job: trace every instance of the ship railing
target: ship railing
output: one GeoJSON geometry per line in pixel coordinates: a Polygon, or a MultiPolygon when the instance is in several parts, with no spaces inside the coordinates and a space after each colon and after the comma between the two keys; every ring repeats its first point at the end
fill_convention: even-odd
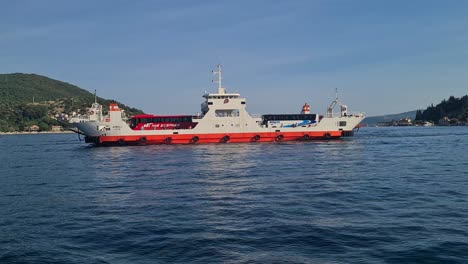
{"type": "Polygon", "coordinates": [[[91,119],[91,116],[89,115],[83,114],[85,115],[78,115],[72,116],[69,120],[71,121],[69,122],[75,123],[86,122],[93,121],[97,121],[101,120],[106,116],[98,115],[97,119],[91,119]]]}
{"type": "Polygon", "coordinates": [[[90,120],[90,116],[88,115],[75,115],[70,118],[70,121],[75,122],[79,122],[88,121],[90,120]]]}
{"type": "Polygon", "coordinates": [[[363,112],[354,111],[350,111],[349,113],[348,111],[348,116],[360,117],[364,117],[365,115],[365,113],[363,112]]]}
{"type": "MultiPolygon", "coordinates": [[[[361,117],[365,116],[365,113],[363,112],[352,111],[348,111],[348,114],[347,112],[346,117],[361,117]]],[[[341,117],[342,116],[341,112],[328,112],[326,115],[327,118],[337,117],[341,117]]]]}

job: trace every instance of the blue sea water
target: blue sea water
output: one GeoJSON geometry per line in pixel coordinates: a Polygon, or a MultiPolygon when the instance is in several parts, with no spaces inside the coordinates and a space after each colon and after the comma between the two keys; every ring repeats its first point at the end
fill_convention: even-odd
{"type": "Polygon", "coordinates": [[[344,263],[468,263],[468,127],[406,127],[402,128],[364,128],[352,138],[342,140],[283,143],[136,146],[95,148],[78,141],[74,134],[0,136],[0,263],[344,263]]]}

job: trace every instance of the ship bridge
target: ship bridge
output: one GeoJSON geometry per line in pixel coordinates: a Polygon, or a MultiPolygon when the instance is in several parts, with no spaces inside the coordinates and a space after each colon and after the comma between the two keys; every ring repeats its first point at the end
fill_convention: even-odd
{"type": "Polygon", "coordinates": [[[203,115],[205,115],[209,112],[214,112],[215,116],[222,117],[238,117],[241,112],[245,112],[246,99],[241,97],[239,93],[228,93],[225,88],[222,87],[222,67],[219,63],[218,67],[218,71],[213,71],[213,73],[218,75],[218,89],[217,93],[207,93],[203,95],[205,102],[201,106],[201,110],[203,115]]]}

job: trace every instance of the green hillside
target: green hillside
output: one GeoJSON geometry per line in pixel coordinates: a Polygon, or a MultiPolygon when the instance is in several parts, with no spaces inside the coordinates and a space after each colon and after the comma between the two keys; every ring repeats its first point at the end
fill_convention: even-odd
{"type": "MultiPolygon", "coordinates": [[[[28,130],[31,125],[38,125],[43,132],[49,130],[52,125],[66,125],[66,121],[56,119],[55,116],[62,114],[69,114],[74,111],[84,113],[86,108],[94,101],[94,95],[88,91],[71,84],[46,77],[41,75],[31,74],[14,73],[12,74],[0,74],[0,132],[19,131],[28,130]]],[[[142,112],[141,110],[129,107],[119,102],[119,106],[125,110],[129,116],[142,112]]],[[[112,100],[97,97],[99,102],[107,109],[112,100]]]]}
{"type": "Polygon", "coordinates": [[[468,94],[460,98],[457,98],[451,95],[448,100],[444,100],[440,103],[436,105],[437,106],[432,105],[428,107],[424,110],[418,110],[416,114],[416,120],[431,121],[437,123],[441,118],[445,117],[457,119],[461,121],[466,121],[468,118],[468,94]]]}
{"type": "Polygon", "coordinates": [[[0,97],[3,102],[17,103],[32,102],[32,98],[34,95],[36,102],[44,101],[48,101],[66,98],[78,97],[83,98],[91,98],[92,94],[85,90],[71,84],[34,74],[12,73],[14,74],[0,74],[0,97]]]}
{"type": "Polygon", "coordinates": [[[363,121],[364,124],[375,125],[379,123],[383,123],[393,121],[397,121],[401,119],[408,118],[418,121],[430,121],[436,124],[441,118],[446,117],[462,122],[468,122],[468,94],[460,98],[457,98],[451,95],[448,100],[444,100],[440,103],[435,106],[431,105],[424,110],[419,110],[406,112],[398,114],[384,115],[380,116],[366,117],[363,121]]]}

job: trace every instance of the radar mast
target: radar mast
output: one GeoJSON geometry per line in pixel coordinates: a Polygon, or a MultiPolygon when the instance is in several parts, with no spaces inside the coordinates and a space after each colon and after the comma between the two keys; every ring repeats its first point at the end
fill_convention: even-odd
{"type": "Polygon", "coordinates": [[[213,74],[217,74],[218,75],[218,79],[217,81],[213,80],[211,81],[218,83],[218,94],[225,94],[226,92],[226,91],[222,86],[222,65],[220,64],[217,65],[218,70],[216,71],[212,71],[213,74]]]}

